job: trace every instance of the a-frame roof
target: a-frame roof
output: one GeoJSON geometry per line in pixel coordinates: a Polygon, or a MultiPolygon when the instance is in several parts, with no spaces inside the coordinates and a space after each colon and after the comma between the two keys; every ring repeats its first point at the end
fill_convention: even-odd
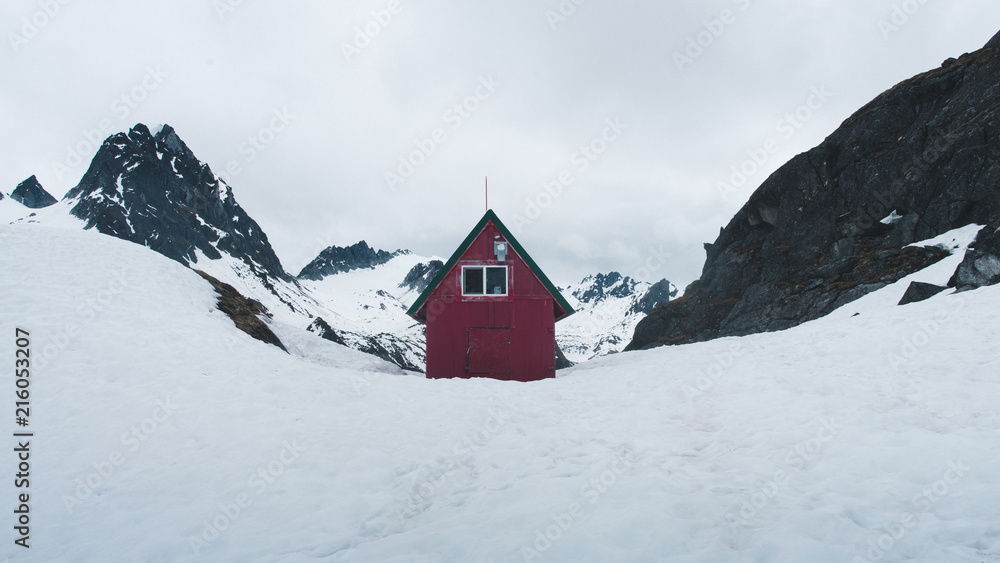
{"type": "Polygon", "coordinates": [[[545,275],[516,239],[492,210],[488,210],[485,214],[409,309],[406,314],[419,321],[423,320],[418,315],[429,297],[453,268],[488,224],[492,222],[515,251],[554,299],[557,307],[562,309],[563,315],[556,314],[557,321],[576,313],[559,291],[545,275]]]}

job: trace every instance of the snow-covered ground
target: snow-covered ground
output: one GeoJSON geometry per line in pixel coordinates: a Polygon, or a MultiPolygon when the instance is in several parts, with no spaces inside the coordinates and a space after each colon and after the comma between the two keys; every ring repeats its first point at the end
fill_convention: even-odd
{"type": "Polygon", "coordinates": [[[292,356],[244,335],[215,306],[215,293],[197,274],[142,247],[91,232],[30,225],[0,226],[0,354],[13,368],[15,326],[30,330],[33,359],[30,427],[14,426],[14,377],[7,378],[8,432],[34,431],[30,444],[30,551],[14,545],[15,459],[16,439],[8,434],[0,506],[8,515],[2,556],[28,561],[530,561],[823,562],[894,561],[979,562],[1000,560],[1000,286],[896,307],[904,281],[883,290],[888,297],[787,331],[609,356],[560,372],[560,378],[529,384],[483,380],[426,380],[319,338],[295,343],[292,356]]]}

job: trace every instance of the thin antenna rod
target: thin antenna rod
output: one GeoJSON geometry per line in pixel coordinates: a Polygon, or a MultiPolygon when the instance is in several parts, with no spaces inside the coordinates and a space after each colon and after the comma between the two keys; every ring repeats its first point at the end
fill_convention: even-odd
{"type": "Polygon", "coordinates": [[[485,203],[486,211],[490,210],[489,209],[488,204],[488,175],[485,179],[485,203]]]}

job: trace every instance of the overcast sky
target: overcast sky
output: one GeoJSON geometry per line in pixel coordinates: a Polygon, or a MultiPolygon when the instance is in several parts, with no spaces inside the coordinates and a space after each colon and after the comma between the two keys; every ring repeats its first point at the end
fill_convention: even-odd
{"type": "Polygon", "coordinates": [[[6,0],[0,4],[2,84],[0,88],[0,191],[7,193],[33,173],[56,198],[77,184],[103,138],[139,123],[172,125],[198,157],[230,181],[238,201],[262,226],[287,270],[295,273],[324,247],[366,241],[378,248],[447,257],[484,213],[484,177],[489,176],[490,204],[555,283],[568,284],[594,272],[614,270],[652,280],[665,277],[683,286],[700,276],[705,242],[711,242],[757,186],[782,163],[819,143],[856,109],[896,83],[983,45],[1000,29],[1000,4],[994,0],[685,1],[533,0],[371,0],[356,2],[233,0],[116,1],[6,0]],[[743,183],[732,177],[734,166],[749,173],[743,183]]]}

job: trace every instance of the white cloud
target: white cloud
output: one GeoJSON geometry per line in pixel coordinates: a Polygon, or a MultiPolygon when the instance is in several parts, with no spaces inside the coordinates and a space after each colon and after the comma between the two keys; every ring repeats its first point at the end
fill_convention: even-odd
{"type": "Polygon", "coordinates": [[[886,41],[879,26],[900,2],[877,0],[770,2],[718,0],[695,3],[587,1],[553,30],[544,12],[559,7],[555,0],[490,3],[399,0],[392,18],[384,19],[390,0],[344,3],[244,1],[220,18],[212,2],[181,0],[169,3],[69,2],[15,52],[9,41],[41,9],[38,0],[10,0],[0,5],[4,44],[0,49],[5,86],[0,91],[0,188],[7,192],[33,173],[57,196],[80,180],[85,163],[59,178],[52,164],[66,161],[68,146],[86,148],[87,133],[107,122],[118,132],[138,123],[171,123],[199,157],[221,172],[234,159],[243,169],[232,181],[237,198],[264,227],[287,269],[295,271],[316,253],[317,239],[343,245],[365,239],[375,246],[448,256],[482,214],[482,177],[491,177],[491,205],[508,224],[601,128],[606,119],[619,118],[629,125],[627,133],[526,227],[521,240],[558,284],[598,270],[626,270],[652,246],[666,245],[674,260],[662,274],[683,284],[697,277],[704,255],[700,242],[709,242],[767,174],[756,175],[733,200],[722,200],[714,185],[773,132],[776,121],[801,104],[811,88],[824,83],[839,94],[785,144],[767,169],[818,143],[856,109],[893,84],[985,43],[996,31],[1000,8],[995,2],[928,2],[886,41]],[[448,136],[396,192],[387,189],[384,174],[438,128],[448,136]],[[735,17],[681,73],[672,57],[728,8],[735,17]],[[297,118],[251,159],[240,145],[267,125],[274,111],[284,107],[297,118]],[[473,95],[483,76],[493,76],[501,85],[455,128],[445,113],[473,95]],[[158,65],[169,75],[124,115],[113,106],[158,65]],[[348,61],[342,48],[375,21],[380,30],[348,61]],[[599,252],[572,253],[572,248],[599,248],[599,252]]]}

